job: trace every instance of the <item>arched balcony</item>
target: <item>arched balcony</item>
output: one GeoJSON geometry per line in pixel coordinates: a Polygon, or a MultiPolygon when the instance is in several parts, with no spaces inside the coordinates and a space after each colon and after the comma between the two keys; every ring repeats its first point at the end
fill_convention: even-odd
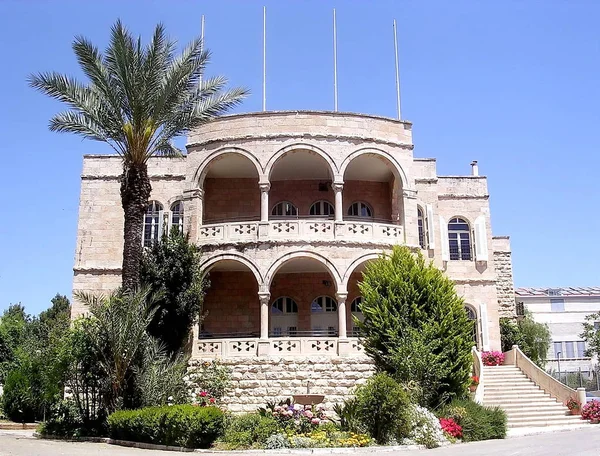
{"type": "Polygon", "coordinates": [[[271,156],[267,163],[262,166],[250,157],[249,152],[230,151],[209,159],[201,168],[199,184],[201,188],[200,196],[203,200],[201,222],[198,228],[198,244],[230,242],[257,241],[261,239],[278,240],[334,241],[341,240],[381,244],[405,243],[403,189],[405,177],[400,166],[384,153],[377,150],[360,150],[349,154],[339,166],[321,149],[305,144],[297,144],[282,149],[271,156]]]}

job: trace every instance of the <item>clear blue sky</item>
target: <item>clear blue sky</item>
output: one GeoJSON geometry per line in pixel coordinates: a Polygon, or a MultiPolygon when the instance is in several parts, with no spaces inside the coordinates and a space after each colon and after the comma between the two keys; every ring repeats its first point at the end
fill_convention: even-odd
{"type": "Polygon", "coordinates": [[[113,22],[120,17],[132,31],[147,38],[157,21],[165,23],[170,34],[183,44],[199,34],[201,13],[206,15],[206,44],[215,53],[209,72],[227,75],[233,84],[247,86],[254,92],[240,111],[256,111],[261,109],[262,6],[266,3],[268,18],[268,109],[332,109],[332,7],[338,8],[339,110],[395,116],[392,19],[399,20],[403,117],[414,122],[415,157],[437,157],[439,174],[468,174],[470,160],[479,159],[481,173],[489,177],[493,233],[511,236],[516,286],[599,285],[600,230],[598,170],[600,166],[600,4],[597,0],[561,1],[325,1],[120,1],[0,1],[0,6],[3,25],[0,29],[0,131],[1,135],[0,188],[5,213],[0,228],[0,310],[20,300],[32,314],[44,309],[57,291],[70,296],[75,242],[82,154],[110,152],[107,147],[64,134],[49,133],[48,119],[62,106],[27,87],[26,78],[31,72],[53,70],[79,75],[70,45],[74,36],[82,33],[103,49],[113,22]]]}

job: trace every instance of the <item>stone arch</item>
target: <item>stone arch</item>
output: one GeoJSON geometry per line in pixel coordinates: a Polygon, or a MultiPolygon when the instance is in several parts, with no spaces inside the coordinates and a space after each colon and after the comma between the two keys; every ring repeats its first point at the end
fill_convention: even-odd
{"type": "Polygon", "coordinates": [[[240,155],[248,159],[254,166],[258,174],[259,182],[263,182],[264,172],[257,157],[251,152],[245,149],[238,147],[224,147],[213,152],[205,158],[199,166],[194,175],[194,181],[196,181],[199,188],[203,188],[205,178],[210,168],[211,163],[217,158],[227,154],[235,154],[240,155]]]}
{"type": "Polygon", "coordinates": [[[221,261],[235,261],[244,265],[252,272],[256,279],[260,290],[263,286],[264,281],[261,273],[259,269],[252,261],[241,255],[235,254],[222,254],[211,257],[200,265],[202,272],[203,278],[210,270],[215,264],[221,261]]]}
{"type": "Polygon", "coordinates": [[[305,143],[295,143],[278,150],[272,155],[268,161],[264,169],[264,175],[266,179],[270,180],[272,171],[275,164],[282,158],[290,152],[296,150],[306,150],[314,152],[326,161],[329,167],[332,181],[337,181],[339,174],[337,165],[331,156],[321,148],[305,143]]]}
{"type": "Polygon", "coordinates": [[[347,289],[350,277],[356,268],[365,262],[377,259],[381,257],[381,253],[371,252],[373,253],[368,253],[361,256],[357,258],[350,264],[346,270],[342,279],[342,284],[345,289],[347,289]]]}
{"type": "Polygon", "coordinates": [[[336,288],[336,292],[339,293],[345,292],[345,287],[343,287],[341,277],[335,265],[324,256],[314,252],[301,250],[303,251],[296,251],[283,255],[273,262],[265,275],[264,283],[266,290],[270,288],[273,278],[284,263],[297,258],[308,258],[316,260],[325,267],[335,282],[336,288]]]}
{"type": "Polygon", "coordinates": [[[387,160],[392,167],[392,171],[395,177],[401,182],[402,188],[406,189],[410,188],[407,176],[403,168],[393,155],[381,149],[370,147],[362,148],[355,151],[350,154],[345,158],[340,167],[339,173],[342,179],[344,178],[345,171],[352,160],[363,155],[377,155],[387,160]]]}

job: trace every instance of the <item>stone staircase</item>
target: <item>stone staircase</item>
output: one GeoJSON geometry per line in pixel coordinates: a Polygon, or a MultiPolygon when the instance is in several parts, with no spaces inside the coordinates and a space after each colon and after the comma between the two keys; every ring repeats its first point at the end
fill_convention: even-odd
{"type": "Polygon", "coordinates": [[[534,383],[517,367],[513,365],[504,365],[502,366],[483,366],[484,388],[483,404],[487,406],[498,406],[506,412],[508,421],[508,428],[578,425],[583,425],[587,422],[581,420],[580,415],[570,415],[567,407],[543,391],[534,383]]]}

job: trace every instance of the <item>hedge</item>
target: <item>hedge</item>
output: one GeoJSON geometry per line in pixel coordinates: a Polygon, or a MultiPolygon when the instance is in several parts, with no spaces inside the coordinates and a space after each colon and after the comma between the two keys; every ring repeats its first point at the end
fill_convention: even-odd
{"type": "Polygon", "coordinates": [[[115,439],[192,448],[207,448],[223,433],[225,417],[223,412],[218,407],[202,407],[190,405],[175,405],[173,406],[149,407],[136,410],[123,410],[115,412],[108,417],[109,433],[111,438],[115,439]]]}

